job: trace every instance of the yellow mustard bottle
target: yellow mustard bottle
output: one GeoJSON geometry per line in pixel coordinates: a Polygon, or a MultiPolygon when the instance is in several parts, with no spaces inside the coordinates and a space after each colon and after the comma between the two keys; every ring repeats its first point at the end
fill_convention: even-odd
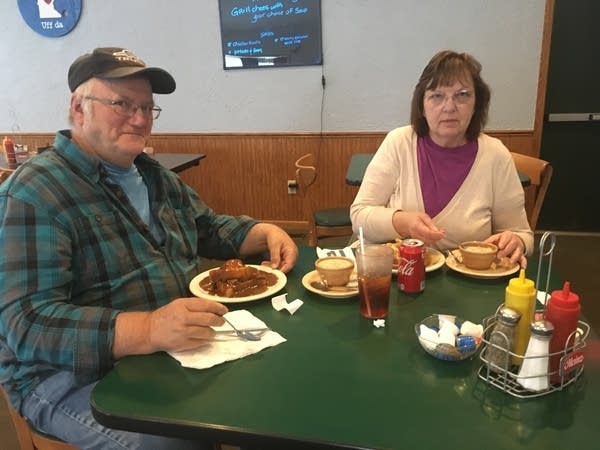
{"type": "MultiPolygon", "coordinates": [[[[531,323],[534,317],[536,298],[536,292],[533,280],[525,278],[525,270],[521,269],[518,278],[514,278],[510,279],[505,291],[505,306],[519,312],[521,316],[514,333],[512,352],[518,355],[524,355],[527,348],[531,333],[531,323]]],[[[522,358],[513,355],[512,360],[513,365],[520,365],[522,362],[522,358]]]]}

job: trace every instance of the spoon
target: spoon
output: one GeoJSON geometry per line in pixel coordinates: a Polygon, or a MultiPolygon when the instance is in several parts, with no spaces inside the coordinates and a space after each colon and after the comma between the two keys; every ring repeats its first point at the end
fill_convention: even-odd
{"type": "Polygon", "coordinates": [[[319,281],[313,281],[309,284],[314,288],[323,291],[328,291],[347,292],[356,291],[356,288],[352,287],[344,286],[328,286],[325,284],[319,281]]]}
{"type": "Polygon", "coordinates": [[[231,326],[233,330],[240,339],[250,341],[257,341],[261,340],[261,335],[265,333],[263,332],[256,334],[249,331],[241,330],[240,330],[234,326],[232,322],[228,320],[225,316],[221,316],[224,320],[226,322],[231,326]]]}

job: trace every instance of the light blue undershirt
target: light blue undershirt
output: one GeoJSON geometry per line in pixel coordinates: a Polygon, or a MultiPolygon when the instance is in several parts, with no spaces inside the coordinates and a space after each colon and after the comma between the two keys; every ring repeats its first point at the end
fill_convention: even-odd
{"type": "Polygon", "coordinates": [[[150,210],[148,190],[146,185],[135,164],[128,168],[124,168],[110,164],[106,162],[102,162],[103,166],[107,172],[109,181],[121,187],[125,193],[141,219],[150,229],[154,237],[160,242],[162,242],[161,236],[162,234],[156,224],[150,210]]]}

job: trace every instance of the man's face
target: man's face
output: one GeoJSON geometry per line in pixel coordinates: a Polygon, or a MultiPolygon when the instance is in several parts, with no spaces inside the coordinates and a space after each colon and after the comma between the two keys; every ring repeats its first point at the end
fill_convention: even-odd
{"type": "Polygon", "coordinates": [[[89,88],[86,93],[72,100],[71,111],[74,126],[73,137],[85,151],[113,164],[124,167],[130,167],[137,155],[141,153],[152,130],[153,118],[150,111],[145,113],[139,106],[149,107],[153,105],[151,85],[146,78],[132,78],[108,81],[96,79],[91,79],[89,88]]]}

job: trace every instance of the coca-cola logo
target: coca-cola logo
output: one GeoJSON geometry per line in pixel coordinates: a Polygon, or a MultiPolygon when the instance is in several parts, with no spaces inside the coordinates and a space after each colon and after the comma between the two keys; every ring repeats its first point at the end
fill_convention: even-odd
{"type": "Polygon", "coordinates": [[[579,351],[580,352],[575,352],[571,354],[563,360],[562,366],[561,375],[563,375],[583,365],[584,360],[584,356],[583,352],[579,351]]]}
{"type": "Polygon", "coordinates": [[[415,273],[415,269],[417,261],[416,259],[411,259],[401,258],[399,271],[400,270],[401,275],[411,276],[415,273]]]}

